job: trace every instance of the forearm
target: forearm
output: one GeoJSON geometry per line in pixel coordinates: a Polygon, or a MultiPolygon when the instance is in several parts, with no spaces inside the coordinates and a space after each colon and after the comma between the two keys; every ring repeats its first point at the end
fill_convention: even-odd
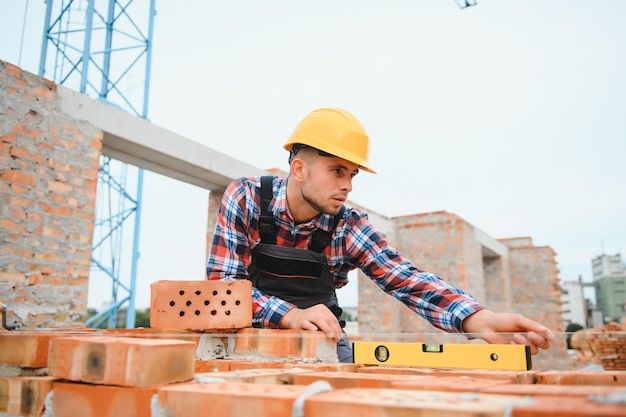
{"type": "Polygon", "coordinates": [[[389,280],[390,284],[379,284],[384,290],[431,323],[435,327],[447,332],[460,333],[464,332],[462,324],[466,318],[485,308],[482,304],[467,293],[451,286],[434,274],[422,271],[412,271],[410,268],[404,272],[407,276],[399,280],[398,277],[389,280]]]}
{"type": "Polygon", "coordinates": [[[436,328],[452,333],[464,333],[463,323],[470,317],[487,308],[481,304],[468,294],[456,292],[460,290],[438,290],[432,295],[426,295],[424,299],[419,298],[416,304],[416,312],[427,320],[436,328]]]}
{"type": "Polygon", "coordinates": [[[409,308],[427,320],[434,326],[444,331],[462,333],[462,322],[469,316],[484,308],[480,303],[467,293],[448,284],[435,274],[421,270],[414,264],[388,243],[384,236],[376,230],[366,217],[360,216],[349,230],[346,240],[347,256],[351,263],[357,266],[379,286],[385,292],[402,302],[409,308]]]}
{"type": "Polygon", "coordinates": [[[253,305],[253,323],[262,327],[276,328],[280,327],[280,322],[286,313],[295,307],[293,305],[277,297],[268,295],[253,287],[252,291],[253,305]]]}

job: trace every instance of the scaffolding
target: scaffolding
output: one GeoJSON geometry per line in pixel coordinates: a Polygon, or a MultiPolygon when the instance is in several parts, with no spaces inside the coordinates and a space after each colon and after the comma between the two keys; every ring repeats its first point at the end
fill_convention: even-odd
{"type": "MultiPolygon", "coordinates": [[[[148,114],[150,73],[155,5],[155,0],[47,0],[39,68],[39,75],[146,119],[148,114]]],[[[101,157],[98,177],[96,219],[94,228],[90,280],[110,279],[111,285],[111,298],[108,306],[87,321],[88,326],[99,327],[108,322],[107,327],[117,327],[118,312],[126,306],[126,328],[135,327],[135,302],[136,282],[139,253],[139,238],[143,181],[143,170],[106,157],[101,157]],[[132,248],[126,252],[127,231],[132,227],[132,248]],[[136,183],[136,189],[132,193],[128,187],[131,177],[136,183]],[[131,255],[129,261],[121,255],[129,251],[131,255]]]]}

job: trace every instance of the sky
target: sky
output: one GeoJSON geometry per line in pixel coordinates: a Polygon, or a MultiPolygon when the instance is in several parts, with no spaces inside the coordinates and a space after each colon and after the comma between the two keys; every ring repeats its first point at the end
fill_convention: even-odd
{"type": "MultiPolygon", "coordinates": [[[[453,0],[389,1],[192,1],[178,2],[157,0],[151,72],[149,118],[153,123],[257,167],[287,169],[287,154],[281,147],[298,122],[316,107],[343,107],[357,116],[370,136],[370,164],[379,174],[359,173],[349,199],[384,216],[397,216],[444,210],[456,214],[494,238],[531,237],[535,245],[554,248],[562,280],[592,280],[591,259],[601,254],[620,254],[626,260],[626,48],[626,1],[541,0],[513,1],[478,0],[477,6],[461,10],[453,0]]],[[[149,307],[149,284],[160,279],[204,279],[207,191],[148,172],[144,180],[136,307],[149,307]]],[[[0,0],[0,58],[37,74],[45,4],[43,0],[0,0]]],[[[344,307],[357,304],[355,279],[337,294],[344,307]]],[[[100,308],[108,293],[90,284],[89,307],[100,308]]]]}

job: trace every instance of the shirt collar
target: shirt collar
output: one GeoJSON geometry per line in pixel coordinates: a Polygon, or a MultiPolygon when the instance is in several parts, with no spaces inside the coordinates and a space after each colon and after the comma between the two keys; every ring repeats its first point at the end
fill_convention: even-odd
{"type": "MultiPolygon", "coordinates": [[[[273,214],[284,220],[287,219],[293,224],[293,218],[288,208],[286,194],[288,178],[279,178],[278,189],[273,201],[273,205],[270,203],[273,214]]],[[[301,224],[302,227],[309,227],[320,228],[329,231],[333,221],[334,216],[323,214],[306,223],[301,224]]]]}

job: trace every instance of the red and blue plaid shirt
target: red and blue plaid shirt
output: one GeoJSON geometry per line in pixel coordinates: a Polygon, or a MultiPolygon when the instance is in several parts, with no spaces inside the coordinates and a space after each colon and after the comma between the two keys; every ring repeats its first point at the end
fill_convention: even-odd
{"type": "MultiPolygon", "coordinates": [[[[392,247],[381,233],[375,229],[365,212],[357,208],[347,208],[338,224],[330,245],[324,250],[337,289],[347,284],[349,271],[359,267],[380,288],[426,319],[436,327],[449,332],[462,332],[461,323],[468,316],[484,307],[468,294],[449,285],[436,275],[419,269],[392,247]]],[[[207,278],[224,280],[246,279],[251,261],[251,249],[260,242],[258,223],[261,210],[260,177],[248,177],[235,180],[225,190],[219,211],[207,267],[207,278]]],[[[287,206],[286,193],[286,179],[278,177],[273,180],[274,197],[269,206],[269,212],[273,213],[278,230],[276,244],[284,247],[307,248],[315,228],[331,229],[333,215],[321,215],[304,224],[294,224],[287,206]]],[[[253,288],[253,322],[262,326],[277,328],[281,319],[295,305],[253,288]]]]}

